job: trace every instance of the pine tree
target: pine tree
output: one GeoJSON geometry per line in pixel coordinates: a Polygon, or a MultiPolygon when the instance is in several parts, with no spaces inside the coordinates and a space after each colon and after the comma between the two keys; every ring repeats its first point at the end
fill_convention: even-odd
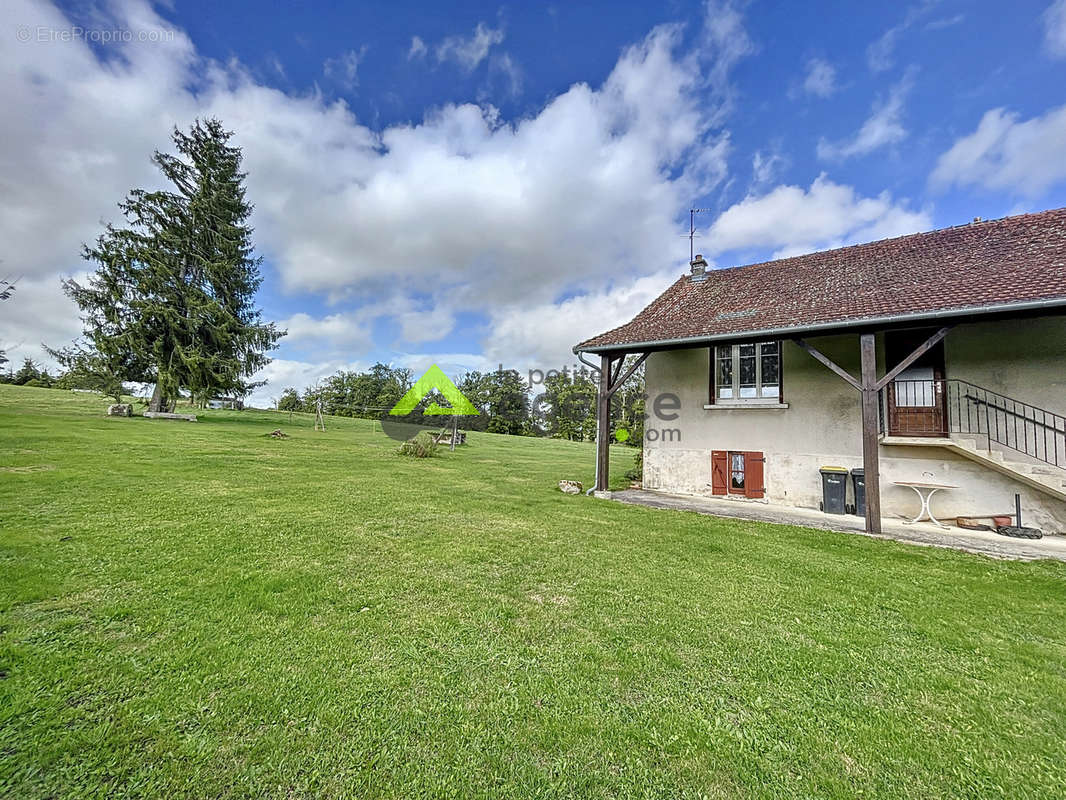
{"type": "Polygon", "coordinates": [[[155,383],[150,410],[171,410],[183,390],[199,401],[216,393],[242,396],[255,386],[246,380],[270,361],[265,355],[285,332],[263,322],[253,299],[262,280],[248,222],[253,207],[246,200],[240,148],[227,144],[232,136],[217,119],[197,120],[187,134],[175,129],[172,138],[178,154],[155,153],[153,160],[173,188],[157,191],[133,190],[120,205],[129,227],[108,226],[93,247],[85,247],[83,257],[98,267],[85,286],[68,279],[63,288],[82,310],[86,341],[96,369],[123,381],[155,383]]]}

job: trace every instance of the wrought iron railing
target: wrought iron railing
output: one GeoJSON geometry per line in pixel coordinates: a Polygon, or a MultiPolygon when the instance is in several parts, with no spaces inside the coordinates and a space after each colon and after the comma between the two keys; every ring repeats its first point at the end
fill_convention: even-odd
{"type": "Polygon", "coordinates": [[[889,383],[880,393],[880,430],[890,435],[913,436],[944,436],[954,433],[969,435],[981,440],[990,448],[993,444],[1022,453],[1034,459],[1060,467],[1066,467],[1066,417],[1011,398],[965,381],[953,380],[899,380],[889,383]]]}

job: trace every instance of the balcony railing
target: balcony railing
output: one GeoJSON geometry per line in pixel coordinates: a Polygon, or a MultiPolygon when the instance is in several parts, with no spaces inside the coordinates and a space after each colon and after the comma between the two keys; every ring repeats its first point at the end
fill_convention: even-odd
{"type": "Polygon", "coordinates": [[[880,394],[880,416],[881,432],[899,436],[947,436],[954,433],[968,435],[983,441],[990,448],[995,444],[1058,467],[1066,467],[1066,417],[1014,399],[964,381],[954,380],[900,380],[891,382],[880,394]]]}

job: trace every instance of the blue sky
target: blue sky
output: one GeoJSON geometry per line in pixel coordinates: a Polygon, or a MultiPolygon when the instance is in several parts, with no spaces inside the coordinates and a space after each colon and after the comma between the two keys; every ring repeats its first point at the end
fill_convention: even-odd
{"type": "Polygon", "coordinates": [[[422,369],[434,360],[450,373],[502,363],[522,369],[570,365],[573,343],[629,319],[686,268],[688,207],[700,206],[698,249],[718,267],[1066,204],[1066,0],[1003,4],[927,0],[908,4],[742,2],[598,3],[291,3],[279,9],[248,2],[53,4],[14,0],[0,39],[1,100],[10,112],[0,122],[0,232],[8,246],[0,272],[23,277],[0,325],[0,344],[16,359],[77,335],[77,315],[58,291],[58,278],[85,270],[77,255],[129,188],[154,184],[148,155],[167,144],[167,129],[208,113],[222,117],[244,149],[265,281],[260,297],[266,315],[291,330],[270,366],[261,402],[288,385],[305,386],[340,368],[362,368],[378,359],[422,369]]]}

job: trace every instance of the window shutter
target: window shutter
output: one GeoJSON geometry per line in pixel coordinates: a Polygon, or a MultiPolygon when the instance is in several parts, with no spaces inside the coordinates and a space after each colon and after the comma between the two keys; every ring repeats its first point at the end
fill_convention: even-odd
{"type": "Polygon", "coordinates": [[[712,494],[717,495],[723,495],[727,494],[728,480],[728,453],[725,451],[712,451],[712,494]]]}
{"type": "Polygon", "coordinates": [[[762,452],[750,451],[744,453],[746,477],[745,487],[745,496],[752,498],[763,498],[765,493],[764,476],[764,469],[765,459],[762,452]]]}

